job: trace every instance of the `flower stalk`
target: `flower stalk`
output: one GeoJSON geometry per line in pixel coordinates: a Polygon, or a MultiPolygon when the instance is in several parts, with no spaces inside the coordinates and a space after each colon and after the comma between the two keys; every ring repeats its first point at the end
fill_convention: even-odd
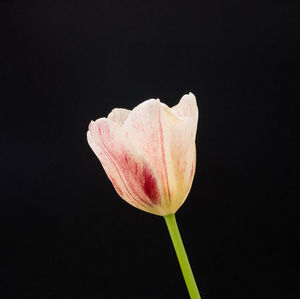
{"type": "Polygon", "coordinates": [[[175,214],[169,214],[171,215],[164,216],[174,247],[182,272],[188,291],[191,299],[201,299],[200,294],[197,287],[192,270],[183,244],[178,227],[175,216],[175,214]]]}

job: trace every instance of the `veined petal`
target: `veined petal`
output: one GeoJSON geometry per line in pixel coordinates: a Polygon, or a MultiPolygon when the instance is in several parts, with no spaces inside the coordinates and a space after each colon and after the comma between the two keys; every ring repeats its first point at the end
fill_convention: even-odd
{"type": "Polygon", "coordinates": [[[114,122],[119,124],[120,126],[124,126],[123,125],[127,118],[129,113],[132,111],[127,109],[121,108],[114,108],[109,114],[107,118],[108,119],[114,122]]]}
{"type": "Polygon", "coordinates": [[[188,104],[192,99],[185,98],[179,106],[173,110],[163,104],[158,100],[151,99],[142,103],[132,110],[123,126],[124,131],[133,145],[136,151],[140,153],[155,170],[158,175],[162,188],[162,208],[165,212],[165,215],[175,213],[180,206],[184,201],[191,187],[195,169],[195,137],[198,114],[197,105],[193,108],[197,110],[192,112],[192,101],[188,110],[188,104]]]}
{"type": "Polygon", "coordinates": [[[148,162],[139,154],[133,149],[129,139],[126,138],[119,124],[105,118],[101,118],[95,122],[91,122],[87,136],[89,144],[99,159],[106,173],[120,196],[126,201],[132,205],[140,209],[154,214],[161,215],[161,190],[160,183],[155,172],[148,162]]]}

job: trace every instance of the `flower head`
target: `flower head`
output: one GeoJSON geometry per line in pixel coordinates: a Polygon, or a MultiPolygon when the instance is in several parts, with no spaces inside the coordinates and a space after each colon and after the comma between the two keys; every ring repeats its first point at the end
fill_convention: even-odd
{"type": "Polygon", "coordinates": [[[175,213],[186,199],[191,187],[195,171],[196,155],[195,140],[198,118],[198,110],[195,96],[190,93],[183,96],[178,104],[171,108],[156,99],[152,99],[142,102],[131,111],[119,108],[113,109],[107,118],[101,118],[91,122],[87,134],[88,143],[99,159],[106,173],[120,197],[135,207],[150,213],[163,216],[175,213]]]}

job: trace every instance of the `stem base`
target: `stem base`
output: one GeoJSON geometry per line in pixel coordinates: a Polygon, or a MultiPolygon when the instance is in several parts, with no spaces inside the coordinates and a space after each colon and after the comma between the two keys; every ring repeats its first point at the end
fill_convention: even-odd
{"type": "Polygon", "coordinates": [[[187,288],[191,299],[201,299],[192,271],[182,240],[180,234],[177,224],[175,216],[175,214],[169,214],[171,215],[164,216],[175,250],[178,259],[182,272],[187,288]]]}

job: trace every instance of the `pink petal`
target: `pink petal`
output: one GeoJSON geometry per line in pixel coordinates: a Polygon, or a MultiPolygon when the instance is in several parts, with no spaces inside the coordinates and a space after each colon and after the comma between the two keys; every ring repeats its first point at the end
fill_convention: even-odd
{"type": "Polygon", "coordinates": [[[99,159],[103,167],[119,195],[130,204],[142,210],[155,214],[161,215],[161,197],[160,184],[157,176],[148,162],[139,154],[134,150],[129,140],[124,134],[120,125],[106,118],[101,118],[95,122],[91,122],[87,136],[89,144],[99,159]]]}

